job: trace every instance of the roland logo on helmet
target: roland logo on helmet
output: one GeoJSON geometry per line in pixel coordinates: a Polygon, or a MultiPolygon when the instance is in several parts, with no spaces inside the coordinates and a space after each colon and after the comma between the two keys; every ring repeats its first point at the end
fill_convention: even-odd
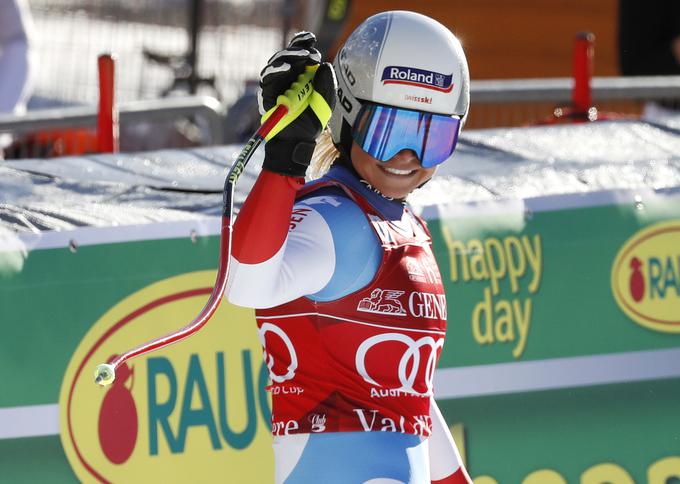
{"type": "Polygon", "coordinates": [[[447,75],[432,71],[410,67],[398,66],[388,66],[384,68],[381,80],[383,84],[398,84],[421,87],[442,92],[450,92],[453,88],[453,74],[447,75]]]}

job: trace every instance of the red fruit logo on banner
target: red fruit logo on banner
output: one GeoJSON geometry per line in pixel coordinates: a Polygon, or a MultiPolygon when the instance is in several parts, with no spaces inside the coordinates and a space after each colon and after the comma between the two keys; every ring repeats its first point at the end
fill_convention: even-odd
{"type": "MultiPolygon", "coordinates": [[[[99,441],[102,451],[111,463],[120,464],[126,462],[133,452],[136,444],[138,429],[138,418],[134,399],[131,393],[133,370],[125,363],[116,370],[116,378],[111,387],[107,392],[100,408],[98,423],[99,441]],[[110,417],[115,414],[115,419],[110,417]]],[[[108,359],[109,363],[117,355],[113,355],[108,359]]]]}
{"type": "Polygon", "coordinates": [[[633,300],[637,302],[641,301],[644,296],[645,290],[645,282],[644,277],[641,270],[642,263],[637,257],[633,257],[630,262],[630,266],[632,270],[630,278],[630,293],[633,300]]]}
{"type": "Polygon", "coordinates": [[[113,384],[104,388],[94,383],[94,371],[98,364],[111,361],[114,356],[135,346],[171,332],[191,321],[209,298],[215,278],[215,271],[199,271],[176,276],[153,283],[129,295],[110,308],[105,308],[75,350],[64,375],[60,395],[60,435],[63,449],[78,480],[82,482],[208,482],[224,481],[252,484],[268,482],[273,474],[273,459],[271,453],[271,411],[266,389],[270,378],[263,362],[254,311],[234,306],[223,301],[208,324],[192,337],[163,349],[131,360],[118,368],[113,384]]]}
{"type": "Polygon", "coordinates": [[[642,326],[657,331],[671,333],[680,333],[680,220],[672,220],[654,224],[640,230],[629,238],[620,249],[612,265],[611,284],[613,295],[620,309],[631,319],[642,326]]]}

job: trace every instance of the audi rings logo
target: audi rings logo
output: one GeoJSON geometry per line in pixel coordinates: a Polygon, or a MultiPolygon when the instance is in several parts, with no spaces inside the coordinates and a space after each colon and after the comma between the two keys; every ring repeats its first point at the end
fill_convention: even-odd
{"type": "Polygon", "coordinates": [[[429,335],[416,340],[406,335],[399,333],[387,333],[373,336],[364,341],[357,350],[355,363],[358,372],[367,383],[380,387],[385,387],[371,376],[366,368],[366,357],[369,351],[390,342],[402,343],[406,347],[398,363],[397,374],[401,387],[391,390],[422,396],[431,396],[433,391],[433,379],[439,349],[443,347],[444,339],[440,338],[436,340],[429,335]],[[423,393],[415,388],[421,385],[416,379],[419,375],[423,375],[426,389],[423,393]],[[429,348],[429,354],[423,359],[422,348],[429,348]],[[421,370],[424,363],[424,373],[421,370]]]}
{"type": "Polygon", "coordinates": [[[298,363],[297,355],[294,347],[288,335],[279,327],[271,323],[264,323],[258,330],[259,339],[264,349],[264,359],[269,371],[271,380],[277,383],[281,383],[294,378],[298,363]],[[275,373],[274,367],[276,363],[273,356],[268,352],[265,337],[268,332],[274,333],[281,339],[288,351],[290,358],[290,362],[286,369],[286,373],[281,375],[275,373]]]}

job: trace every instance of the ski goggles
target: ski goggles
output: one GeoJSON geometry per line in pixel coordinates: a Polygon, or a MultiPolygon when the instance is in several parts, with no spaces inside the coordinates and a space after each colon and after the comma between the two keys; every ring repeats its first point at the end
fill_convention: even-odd
{"type": "Polygon", "coordinates": [[[402,150],[407,149],[413,150],[420,161],[423,168],[431,168],[443,162],[451,156],[455,149],[460,129],[461,118],[444,115],[428,113],[383,105],[367,103],[360,109],[352,130],[352,138],[366,153],[379,160],[385,162],[389,160],[402,150]]]}

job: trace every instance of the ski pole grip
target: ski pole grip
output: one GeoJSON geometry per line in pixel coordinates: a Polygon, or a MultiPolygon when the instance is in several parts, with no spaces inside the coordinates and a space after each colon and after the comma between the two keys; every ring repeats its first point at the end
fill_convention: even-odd
{"type": "Polygon", "coordinates": [[[307,66],[304,72],[298,76],[297,80],[282,94],[277,97],[277,104],[263,115],[261,120],[263,123],[271,116],[278,106],[282,105],[288,107],[288,112],[269,132],[265,137],[265,140],[269,140],[281,131],[297,118],[308,106],[310,97],[314,91],[312,84],[318,65],[313,66],[307,66]]]}

